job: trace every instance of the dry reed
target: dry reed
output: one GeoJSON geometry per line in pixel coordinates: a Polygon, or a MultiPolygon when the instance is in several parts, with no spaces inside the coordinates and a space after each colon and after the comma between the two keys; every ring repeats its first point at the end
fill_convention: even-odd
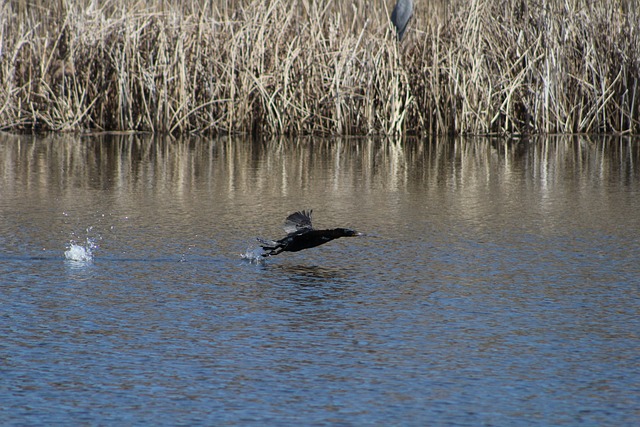
{"type": "Polygon", "coordinates": [[[416,13],[401,44],[396,43],[388,19],[393,0],[376,2],[319,0],[153,1],[97,0],[5,0],[0,7],[0,129],[71,131],[127,130],[176,133],[335,134],[458,133],[472,134],[597,132],[636,133],[640,132],[640,18],[637,0],[556,0],[491,2],[484,0],[434,0],[416,3],[416,13]]]}

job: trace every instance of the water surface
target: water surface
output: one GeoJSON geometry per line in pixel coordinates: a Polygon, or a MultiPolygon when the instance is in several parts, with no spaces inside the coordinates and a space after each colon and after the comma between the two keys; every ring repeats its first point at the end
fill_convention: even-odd
{"type": "Polygon", "coordinates": [[[16,137],[0,135],[0,329],[0,422],[11,425],[55,424],[364,425],[634,425],[640,415],[640,193],[640,142],[629,139],[556,138],[526,141],[490,140],[406,141],[401,145],[377,140],[165,140],[139,136],[57,137],[16,137]],[[351,226],[367,236],[338,240],[308,251],[285,253],[256,264],[241,259],[241,254],[257,247],[255,237],[280,238],[285,215],[300,209],[313,209],[317,227],[351,226]]]}

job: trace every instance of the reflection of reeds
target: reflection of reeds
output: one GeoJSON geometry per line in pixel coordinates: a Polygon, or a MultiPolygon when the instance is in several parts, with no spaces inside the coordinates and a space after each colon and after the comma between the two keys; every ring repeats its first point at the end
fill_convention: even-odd
{"type": "Polygon", "coordinates": [[[614,0],[608,2],[549,0],[543,2],[443,0],[419,3],[404,42],[396,44],[387,17],[393,2],[298,0],[173,1],[142,2],[73,0],[69,1],[17,0],[0,5],[0,128],[62,130],[137,130],[180,133],[191,132],[220,133],[321,134],[421,133],[636,132],[640,131],[640,17],[635,0],[614,0]]]}

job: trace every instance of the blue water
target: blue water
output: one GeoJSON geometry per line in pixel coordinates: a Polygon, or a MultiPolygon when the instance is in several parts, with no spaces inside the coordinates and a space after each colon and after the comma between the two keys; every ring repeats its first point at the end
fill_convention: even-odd
{"type": "Polygon", "coordinates": [[[6,425],[99,424],[105,425],[180,424],[235,425],[635,425],[640,413],[640,204],[636,146],[600,159],[607,146],[594,144],[583,161],[575,161],[574,141],[552,141],[552,156],[538,144],[503,148],[481,141],[414,145],[403,151],[387,151],[383,143],[345,142],[324,145],[235,148],[240,142],[176,142],[146,157],[126,153],[152,151],[154,141],[2,141],[0,147],[3,158],[0,232],[0,330],[0,420],[6,425]],[[279,238],[285,233],[279,228],[288,212],[311,207],[318,227],[349,226],[367,234],[306,251],[280,254],[255,265],[240,256],[257,245],[254,237],[279,238]],[[64,255],[71,247],[91,249],[87,260],[64,255]],[[68,168],[82,160],[93,167],[68,168]],[[525,149],[523,162],[513,152],[525,149]]]}

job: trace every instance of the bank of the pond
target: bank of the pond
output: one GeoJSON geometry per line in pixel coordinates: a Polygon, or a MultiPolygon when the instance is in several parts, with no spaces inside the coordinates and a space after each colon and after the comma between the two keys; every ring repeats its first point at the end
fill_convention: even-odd
{"type": "Polygon", "coordinates": [[[133,130],[180,133],[199,132],[215,134],[240,132],[278,134],[477,133],[613,132],[634,133],[640,132],[640,14],[635,0],[617,0],[606,2],[551,0],[541,3],[512,0],[498,3],[461,0],[418,2],[403,43],[397,44],[388,19],[394,0],[373,3],[362,0],[343,3],[275,0],[159,2],[134,3],[118,0],[99,6],[88,0],[56,1],[6,2],[0,8],[0,130],[133,130]]]}

